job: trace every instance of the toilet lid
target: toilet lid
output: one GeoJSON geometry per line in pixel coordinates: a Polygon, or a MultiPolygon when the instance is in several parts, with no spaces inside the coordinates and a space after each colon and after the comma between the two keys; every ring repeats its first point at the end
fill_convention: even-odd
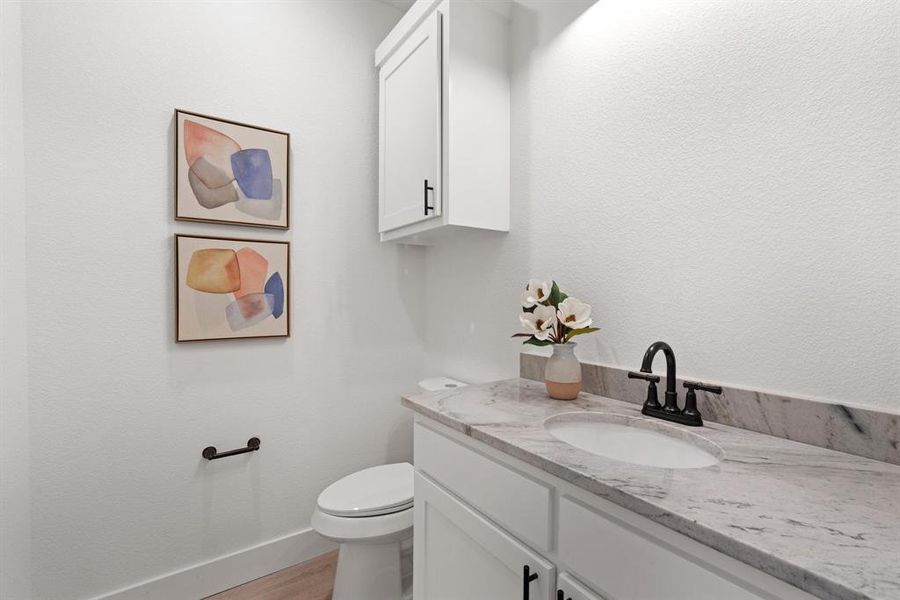
{"type": "Polygon", "coordinates": [[[372,516],[395,513],[413,506],[413,481],[414,469],[410,463],[398,463],[368,468],[349,475],[328,486],[318,497],[318,508],[325,513],[337,516],[354,517],[372,516]]]}

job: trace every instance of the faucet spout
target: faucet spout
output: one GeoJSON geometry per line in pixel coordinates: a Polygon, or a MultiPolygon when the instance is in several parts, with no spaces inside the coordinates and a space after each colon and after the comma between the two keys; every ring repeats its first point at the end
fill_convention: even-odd
{"type": "Polygon", "coordinates": [[[658,352],[663,351],[666,362],[666,383],[665,402],[663,410],[671,413],[679,412],[678,406],[676,386],[676,362],[674,352],[666,342],[658,341],[650,345],[646,351],[642,361],[641,372],[648,373],[652,373],[652,364],[655,357],[658,352]]]}

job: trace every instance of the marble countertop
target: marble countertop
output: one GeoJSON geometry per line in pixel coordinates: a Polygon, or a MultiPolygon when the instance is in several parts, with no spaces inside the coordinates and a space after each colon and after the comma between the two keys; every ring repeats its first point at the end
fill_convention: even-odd
{"type": "Polygon", "coordinates": [[[726,455],[719,464],[701,469],[669,469],[641,466],[593,455],[552,438],[542,425],[547,417],[564,412],[595,411],[640,417],[640,406],[584,393],[571,403],[548,399],[542,383],[524,379],[515,379],[442,391],[408,395],[402,405],[557,477],[644,516],[819,597],[830,600],[900,600],[900,466],[890,464],[715,423],[688,429],[718,444],[726,455]]]}

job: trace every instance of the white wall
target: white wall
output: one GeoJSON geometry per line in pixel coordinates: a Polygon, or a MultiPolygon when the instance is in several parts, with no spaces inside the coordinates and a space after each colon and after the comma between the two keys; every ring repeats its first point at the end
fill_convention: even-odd
{"type": "Polygon", "coordinates": [[[21,10],[18,2],[0,2],[0,599],[26,598],[30,587],[29,446],[26,314],[27,307],[25,239],[26,211],[23,155],[22,149],[23,129],[21,31],[21,10]]]}
{"type": "Polygon", "coordinates": [[[397,401],[422,375],[421,252],[376,241],[377,79],[372,63],[373,49],[402,13],[377,2],[160,3],[148,2],[40,2],[23,7],[25,136],[25,165],[27,177],[28,327],[31,418],[34,599],[84,599],[306,528],[318,493],[337,477],[363,467],[411,457],[411,419],[397,401]],[[173,110],[176,106],[292,132],[292,229],[286,233],[235,227],[177,224],[172,220],[173,110]],[[178,345],[173,344],[173,234],[177,232],[292,240],[293,336],[288,340],[258,340],[178,345]],[[252,434],[262,438],[262,450],[253,456],[206,463],[199,454],[210,443],[224,450],[243,445],[252,434]]]}
{"type": "Polygon", "coordinates": [[[557,278],[565,290],[592,304],[601,333],[580,338],[580,358],[635,369],[648,345],[659,338],[674,345],[681,374],[730,384],[900,410],[898,395],[884,392],[900,388],[900,72],[897,68],[899,6],[896,2],[658,1],[606,0],[599,2],[529,2],[515,8],[513,26],[515,64],[512,95],[512,225],[507,237],[472,235],[428,250],[427,371],[480,380],[517,374],[516,343],[507,336],[517,330],[517,294],[529,275],[557,278]]]}

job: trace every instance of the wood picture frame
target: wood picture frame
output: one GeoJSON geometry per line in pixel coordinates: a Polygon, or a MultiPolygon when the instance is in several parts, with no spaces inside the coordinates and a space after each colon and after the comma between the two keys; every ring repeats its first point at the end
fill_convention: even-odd
{"type": "Polygon", "coordinates": [[[290,242],[184,234],[175,234],[175,339],[177,343],[234,339],[290,337],[290,242]]]}
{"type": "Polygon", "coordinates": [[[179,109],[175,109],[175,220],[288,230],[290,226],[290,134],[282,131],[179,109]]]}

